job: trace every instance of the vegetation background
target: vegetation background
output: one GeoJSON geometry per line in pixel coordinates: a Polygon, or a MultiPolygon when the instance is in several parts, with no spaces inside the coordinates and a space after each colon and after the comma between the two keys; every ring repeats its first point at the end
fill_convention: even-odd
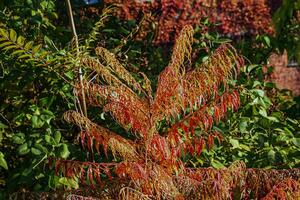
{"type": "MultiPolygon", "coordinates": [[[[183,160],[188,167],[211,167],[218,169],[229,166],[236,161],[243,161],[248,168],[281,169],[300,168],[300,119],[299,97],[292,96],[290,91],[279,91],[269,78],[272,71],[267,59],[272,52],[282,52],[287,49],[290,61],[300,62],[300,45],[299,38],[300,28],[299,17],[300,2],[287,0],[262,2],[254,5],[245,0],[237,5],[228,0],[217,1],[217,10],[225,15],[218,21],[204,12],[202,7],[192,6],[186,1],[159,1],[151,6],[136,5],[129,1],[105,1],[93,6],[88,6],[79,1],[73,1],[74,18],[79,37],[80,51],[83,55],[90,53],[94,56],[91,50],[99,46],[104,47],[114,54],[129,72],[144,87],[140,72],[144,73],[151,81],[151,88],[156,88],[159,74],[169,65],[175,40],[184,25],[191,24],[195,28],[192,61],[197,67],[208,60],[210,56],[220,45],[231,42],[240,55],[244,55],[246,62],[236,80],[228,80],[228,86],[239,89],[241,105],[237,112],[229,111],[226,115],[226,119],[214,125],[213,129],[218,131],[224,137],[220,145],[215,141],[211,149],[204,149],[201,155],[188,155],[183,160]],[[114,11],[102,9],[111,4],[115,4],[114,11]],[[248,17],[250,22],[246,24],[245,17],[248,17]],[[226,17],[225,13],[230,13],[231,18],[226,17]],[[254,24],[260,20],[264,24],[254,24]],[[180,15],[173,10],[180,10],[180,15]]],[[[75,109],[77,102],[74,87],[78,81],[78,55],[76,51],[67,13],[67,7],[64,1],[48,0],[1,0],[0,5],[0,134],[0,199],[20,198],[26,191],[37,196],[46,192],[53,191],[65,193],[62,189],[84,189],[80,180],[68,178],[48,167],[49,160],[60,159],[105,162],[113,156],[93,156],[89,150],[81,148],[76,136],[80,129],[63,121],[63,115],[66,111],[75,109]]],[[[89,108],[88,112],[91,120],[121,134],[126,135],[125,128],[117,124],[109,114],[98,108],[89,108]]],[[[84,70],[84,77],[90,76],[89,70],[84,70]]],[[[161,130],[167,129],[167,124],[161,123],[161,130]]],[[[103,179],[108,178],[103,174],[103,179]]]]}

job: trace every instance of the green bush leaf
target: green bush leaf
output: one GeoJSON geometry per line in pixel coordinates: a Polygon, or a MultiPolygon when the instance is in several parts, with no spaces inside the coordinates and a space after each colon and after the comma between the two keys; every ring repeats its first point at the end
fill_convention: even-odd
{"type": "Polygon", "coordinates": [[[33,116],[32,116],[31,120],[32,124],[32,127],[35,128],[40,128],[44,125],[44,121],[39,117],[35,115],[33,116]]]}
{"type": "Polygon", "coordinates": [[[24,45],[25,50],[30,50],[31,49],[33,45],[33,41],[29,41],[29,42],[25,44],[25,47],[24,45]]]}
{"type": "Polygon", "coordinates": [[[220,162],[216,160],[213,160],[211,163],[212,166],[217,169],[224,168],[224,165],[220,162]]]}
{"type": "Polygon", "coordinates": [[[267,155],[268,155],[268,159],[271,161],[275,161],[275,156],[276,152],[274,150],[270,150],[267,155]]]}
{"type": "Polygon", "coordinates": [[[31,151],[34,155],[40,155],[42,152],[40,150],[33,147],[32,146],[31,151]]]}
{"type": "Polygon", "coordinates": [[[4,155],[1,151],[0,154],[0,166],[7,170],[8,170],[7,162],[6,161],[4,157],[4,155]]]}
{"type": "Polygon", "coordinates": [[[29,144],[25,143],[21,145],[20,145],[17,150],[17,151],[19,155],[23,155],[27,154],[30,150],[29,148],[28,150],[28,145],[29,144]]]}
{"type": "Polygon", "coordinates": [[[261,107],[259,110],[259,114],[264,117],[267,117],[267,112],[265,108],[261,107]]]}
{"type": "Polygon", "coordinates": [[[234,149],[239,147],[239,141],[235,139],[230,139],[230,141],[229,141],[233,147],[234,149]]]}
{"type": "Polygon", "coordinates": [[[65,144],[64,143],[61,147],[60,156],[65,159],[69,156],[70,152],[69,153],[68,146],[65,144]]]}
{"type": "Polygon", "coordinates": [[[292,141],[295,146],[300,147],[300,138],[293,138],[292,141]]]}
{"type": "Polygon", "coordinates": [[[55,142],[58,143],[60,142],[61,138],[61,133],[58,131],[56,131],[54,135],[55,142]]]}
{"type": "Polygon", "coordinates": [[[23,46],[25,41],[25,38],[21,36],[20,35],[17,39],[17,44],[21,46],[23,46]]]}
{"type": "Polygon", "coordinates": [[[17,40],[17,34],[15,30],[11,29],[10,32],[10,39],[14,42],[18,41],[17,40]]]}

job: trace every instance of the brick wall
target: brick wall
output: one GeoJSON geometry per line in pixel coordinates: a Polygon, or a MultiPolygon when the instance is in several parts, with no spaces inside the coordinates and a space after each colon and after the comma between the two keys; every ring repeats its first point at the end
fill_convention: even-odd
{"type": "Polygon", "coordinates": [[[275,67],[271,76],[271,80],[276,83],[276,84],[279,89],[288,89],[292,91],[293,95],[297,96],[300,95],[300,67],[288,67],[288,61],[287,52],[285,51],[282,55],[272,54],[269,59],[269,65],[273,67],[275,67]]]}

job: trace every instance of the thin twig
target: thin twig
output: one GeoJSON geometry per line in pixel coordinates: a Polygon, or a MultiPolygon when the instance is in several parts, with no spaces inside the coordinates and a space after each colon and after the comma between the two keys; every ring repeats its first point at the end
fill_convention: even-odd
{"type": "MultiPolygon", "coordinates": [[[[76,29],[73,17],[72,9],[71,5],[70,0],[66,0],[67,4],[69,17],[72,31],[74,37],[76,48],[77,54],[77,58],[79,55],[79,46],[78,37],[76,31],[76,29]]],[[[83,73],[81,67],[79,67],[79,78],[81,87],[82,99],[83,113],[87,118],[87,111],[85,95],[84,89],[83,78],[83,73]]]]}

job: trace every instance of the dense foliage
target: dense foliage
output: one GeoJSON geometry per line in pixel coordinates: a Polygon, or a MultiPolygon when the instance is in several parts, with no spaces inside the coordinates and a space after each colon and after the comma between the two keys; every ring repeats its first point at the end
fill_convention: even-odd
{"type": "MultiPolygon", "coordinates": [[[[155,196],[181,193],[187,196],[198,193],[194,189],[198,187],[203,195],[218,198],[230,194],[242,198],[283,197],[286,193],[299,192],[299,172],[295,168],[299,167],[299,100],[290,96],[288,92],[279,92],[274,84],[266,81],[266,59],[271,51],[288,49],[291,60],[298,57],[298,2],[285,1],[274,16],[276,34],[267,36],[260,34],[271,33],[270,29],[264,29],[270,22],[270,11],[264,1],[258,1],[253,8],[249,1],[242,1],[238,4],[227,1],[216,5],[212,2],[188,3],[163,1],[159,4],[118,4],[114,14],[130,20],[125,21],[114,17],[107,18],[110,11],[103,14],[102,7],[91,7],[75,9],[75,18],[79,34],[86,35],[86,40],[80,38],[80,46],[78,55],[69,30],[65,4],[61,1],[23,1],[13,0],[0,3],[0,48],[0,169],[1,198],[15,192],[11,197],[18,198],[21,190],[44,191],[55,190],[57,195],[62,188],[92,188],[99,183],[110,190],[98,190],[98,195],[104,191],[117,195],[134,195],[133,198],[146,198],[145,194],[155,196]],[[199,105],[194,107],[190,104],[200,91],[206,94],[213,92],[200,85],[211,83],[217,79],[209,76],[204,69],[211,69],[207,63],[220,63],[213,59],[232,49],[223,33],[240,37],[234,46],[249,59],[236,80],[229,80],[221,84],[219,89],[215,88],[211,98],[204,98],[207,102],[199,112],[199,105]],[[65,111],[76,108],[80,111],[78,100],[83,98],[82,88],[88,104],[105,106],[103,111],[96,107],[89,107],[89,120],[80,114],[67,112],[66,119],[86,126],[70,127],[62,118],[65,111]],[[155,108],[158,122],[153,130],[154,136],[143,142],[144,135],[148,135],[149,124],[135,108],[144,108],[145,102],[155,108]],[[203,18],[207,10],[202,7],[212,9],[220,6],[234,18],[223,17],[226,23],[216,24],[203,18]],[[189,29],[179,40],[182,48],[175,47],[171,56],[172,43],[185,24],[194,24],[195,32],[193,40],[189,29]],[[180,70],[175,70],[180,80],[184,80],[184,74],[202,73],[200,79],[209,80],[205,82],[194,79],[186,84],[168,75],[180,64],[180,70]],[[168,158],[168,147],[173,147],[172,137],[179,139],[177,144],[183,151],[174,162],[168,158]],[[180,169],[186,169],[182,179],[178,180],[167,166],[174,165],[180,169]],[[83,87],[78,84],[78,67],[84,67],[84,76],[88,82],[83,87]],[[169,83],[191,98],[184,100],[170,90],[169,83]],[[162,177],[172,176],[172,180],[145,181],[148,176],[155,180],[159,173],[162,177]],[[240,99],[239,109],[225,111],[226,103],[237,108],[237,92],[240,99]],[[118,92],[126,103],[125,107],[115,102],[118,92]],[[137,156],[128,153],[126,145],[133,145],[137,156]],[[247,185],[238,185],[232,178],[233,174],[247,185]],[[196,177],[194,184],[186,184],[186,177],[196,177]],[[135,157],[147,157],[146,161],[134,162],[135,157]],[[185,62],[180,62],[182,53],[189,56],[185,62]],[[128,96],[135,96],[139,101],[132,101],[128,96]],[[130,87],[130,93],[119,89],[130,87]],[[222,27],[230,24],[227,33],[222,27]],[[168,101],[168,91],[174,99],[168,101]],[[47,163],[50,159],[52,165],[49,170],[47,163]],[[100,123],[105,129],[89,121],[100,123]],[[242,29],[250,32],[240,38],[244,33],[242,29]],[[149,89],[159,87],[155,93],[149,89]],[[241,3],[243,12],[238,12],[241,3]],[[170,27],[175,22],[177,29],[170,27]],[[157,46],[162,41],[169,43],[157,46]],[[100,45],[96,52],[91,50],[100,45]],[[252,11],[262,9],[258,14],[252,11]],[[222,34],[215,33],[222,28],[222,34]],[[165,188],[165,181],[171,186],[165,188]],[[79,141],[76,133],[80,131],[79,141]],[[259,194],[257,188],[263,188],[259,194]],[[215,188],[221,189],[216,194],[215,188]],[[109,111],[113,117],[104,112],[109,111]],[[118,134],[109,135],[111,131],[118,134]],[[92,30],[88,36],[87,30],[92,30]],[[109,86],[102,86],[106,82],[109,86]],[[248,193],[243,189],[248,188],[248,193]]],[[[147,108],[145,113],[153,113],[147,108]]],[[[174,174],[179,175],[180,170],[174,174]]]]}
{"type": "MultiPolygon", "coordinates": [[[[222,1],[208,0],[193,1],[187,0],[174,0],[152,1],[139,1],[129,0],[120,2],[115,0],[106,0],[105,3],[115,3],[118,7],[116,15],[124,19],[137,19],[142,16],[145,15],[148,27],[148,31],[155,31],[150,29],[149,23],[153,25],[156,32],[155,39],[155,43],[161,43],[172,42],[179,33],[183,26],[188,25],[198,26],[201,18],[209,18],[211,22],[221,24],[215,28],[222,33],[230,36],[237,37],[248,35],[268,34],[272,34],[273,30],[271,22],[271,18],[270,9],[267,4],[267,1],[242,1],[220,0],[222,1]]],[[[145,36],[145,33],[139,35],[139,37],[145,36]]]]}

